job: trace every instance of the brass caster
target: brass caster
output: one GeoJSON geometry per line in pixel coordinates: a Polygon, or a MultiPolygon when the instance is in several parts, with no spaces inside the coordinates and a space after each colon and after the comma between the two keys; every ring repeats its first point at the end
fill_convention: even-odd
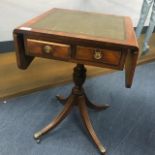
{"type": "Polygon", "coordinates": [[[101,155],[105,155],[106,153],[106,151],[104,147],[103,146],[99,146],[99,148],[101,155]]]}
{"type": "Polygon", "coordinates": [[[35,133],[33,137],[34,137],[34,141],[35,140],[38,145],[41,141],[40,136],[39,138],[38,133],[35,133]]]}

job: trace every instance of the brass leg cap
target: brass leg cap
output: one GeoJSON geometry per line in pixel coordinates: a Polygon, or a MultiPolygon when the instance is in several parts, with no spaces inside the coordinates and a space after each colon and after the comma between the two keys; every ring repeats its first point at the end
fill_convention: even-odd
{"type": "Polygon", "coordinates": [[[35,136],[33,136],[37,143],[38,144],[39,144],[41,140],[40,139],[40,133],[38,132],[33,135],[35,136]]]}
{"type": "Polygon", "coordinates": [[[103,146],[99,146],[99,149],[102,155],[105,155],[106,151],[106,150],[103,146]]]}
{"type": "Polygon", "coordinates": [[[40,132],[36,132],[34,135],[34,139],[38,139],[40,136],[40,132]]]}

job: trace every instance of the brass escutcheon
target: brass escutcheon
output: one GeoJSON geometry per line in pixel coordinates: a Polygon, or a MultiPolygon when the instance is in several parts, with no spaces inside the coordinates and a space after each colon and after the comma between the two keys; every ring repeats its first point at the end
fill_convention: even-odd
{"type": "Polygon", "coordinates": [[[46,47],[45,45],[43,49],[46,54],[48,54],[52,52],[52,47],[48,45],[46,45],[46,47]]]}
{"type": "Polygon", "coordinates": [[[101,59],[102,57],[102,53],[100,49],[95,49],[94,52],[94,58],[97,59],[101,59]]]}

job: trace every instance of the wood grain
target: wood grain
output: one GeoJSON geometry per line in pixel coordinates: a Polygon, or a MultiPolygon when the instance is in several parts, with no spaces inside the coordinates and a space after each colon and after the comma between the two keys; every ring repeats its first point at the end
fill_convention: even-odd
{"type": "Polygon", "coordinates": [[[70,45],[65,44],[61,44],[49,42],[41,41],[43,40],[38,41],[38,40],[27,39],[27,50],[26,50],[28,55],[36,56],[41,57],[47,58],[51,58],[51,59],[55,57],[57,58],[66,59],[70,57],[71,49],[70,50],[70,45]],[[49,47],[50,49],[49,51],[45,50],[45,47],[49,47]]]}
{"type": "Polygon", "coordinates": [[[134,31],[131,18],[130,17],[113,15],[103,14],[73,10],[63,9],[58,9],[54,8],[44,13],[40,16],[33,19],[29,21],[23,25],[17,28],[15,28],[13,32],[14,36],[23,36],[23,39],[21,39],[25,43],[20,43],[20,38],[14,41],[17,42],[17,60],[19,60],[18,67],[22,69],[26,69],[30,65],[29,58],[37,57],[41,57],[69,62],[73,62],[77,64],[91,65],[93,66],[114,69],[119,70],[123,70],[127,53],[128,52],[134,52],[134,56],[132,53],[130,60],[133,63],[128,63],[128,65],[125,65],[126,75],[126,87],[131,87],[133,79],[139,53],[139,48],[136,37],[134,31]],[[77,48],[79,46],[95,48],[95,58],[102,58],[102,54],[106,53],[105,54],[104,61],[96,61],[96,59],[91,59],[89,58],[93,56],[91,51],[89,52],[86,50],[82,50],[82,47],[80,53],[88,54],[83,56],[78,54],[78,58],[74,57],[75,53],[79,52],[77,48]],[[67,45],[71,47],[71,54],[68,58],[68,47],[66,54],[64,47],[56,46],[54,45],[56,49],[57,56],[54,54],[53,55],[49,54],[49,48],[51,52],[52,47],[49,44],[50,42],[67,45]],[[101,50],[97,49],[108,50],[108,52],[101,53],[101,50]],[[46,47],[46,54],[42,53],[46,47]],[[109,51],[113,50],[118,51],[114,53],[109,51]],[[61,48],[62,53],[57,52],[61,48]],[[24,49],[21,51],[18,49],[20,48],[24,49]],[[32,56],[32,51],[35,51],[32,56]],[[88,58],[84,60],[83,57],[88,58]],[[48,44],[46,46],[45,42],[48,44]],[[32,44],[29,46],[30,42],[32,44]],[[117,53],[120,52],[120,54],[117,53]]]}
{"type": "Polygon", "coordinates": [[[105,49],[101,50],[103,49],[98,49],[94,48],[84,47],[79,46],[77,47],[76,58],[78,59],[82,59],[88,61],[94,62],[105,63],[109,64],[118,65],[120,61],[121,56],[121,52],[114,51],[105,49]],[[101,54],[101,58],[97,59],[95,57],[95,52],[100,52],[101,54]]]}
{"type": "MultiPolygon", "coordinates": [[[[71,77],[73,66],[74,68],[75,64],[52,60],[36,58],[30,67],[26,70],[21,70],[17,68],[16,63],[15,53],[13,52],[9,52],[11,53],[6,53],[0,54],[0,99],[3,100],[14,96],[21,95],[48,88],[66,83],[72,81],[72,75],[71,77]]],[[[147,55],[140,57],[139,56],[138,64],[142,64],[150,62],[155,60],[155,35],[154,33],[150,41],[150,51],[147,55]]],[[[89,77],[99,75],[103,75],[109,73],[114,72],[114,70],[97,67],[86,66],[88,70],[88,73],[87,73],[89,77]]],[[[142,34],[142,36],[139,40],[140,47],[141,47],[143,40],[144,36],[142,34]]]]}

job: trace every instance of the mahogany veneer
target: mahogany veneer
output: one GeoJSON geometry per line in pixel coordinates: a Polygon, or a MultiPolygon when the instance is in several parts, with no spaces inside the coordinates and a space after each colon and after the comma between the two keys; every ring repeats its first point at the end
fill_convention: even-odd
{"type": "Polygon", "coordinates": [[[69,10],[61,9],[52,9],[44,14],[29,21],[14,30],[14,37],[16,48],[17,62],[19,69],[26,69],[30,64],[35,57],[39,57],[58,60],[75,63],[78,65],[74,68],[73,79],[75,85],[72,91],[70,96],[66,98],[66,99],[60,96],[57,96],[57,99],[65,103],[64,108],[60,114],[47,126],[40,131],[34,134],[34,138],[37,140],[46,133],[58,125],[67,115],[75,104],[78,106],[85,125],[93,140],[96,145],[103,155],[106,151],[105,149],[96,135],[91,124],[87,110],[87,107],[94,108],[92,109],[100,110],[108,108],[108,105],[99,106],[94,104],[90,102],[85,93],[83,88],[83,84],[85,80],[86,76],[86,69],[83,65],[89,65],[102,67],[115,69],[119,70],[123,70],[125,65],[125,73],[126,77],[125,82],[127,88],[131,87],[138,57],[139,49],[132,25],[131,19],[128,17],[110,15],[69,10]]]}

